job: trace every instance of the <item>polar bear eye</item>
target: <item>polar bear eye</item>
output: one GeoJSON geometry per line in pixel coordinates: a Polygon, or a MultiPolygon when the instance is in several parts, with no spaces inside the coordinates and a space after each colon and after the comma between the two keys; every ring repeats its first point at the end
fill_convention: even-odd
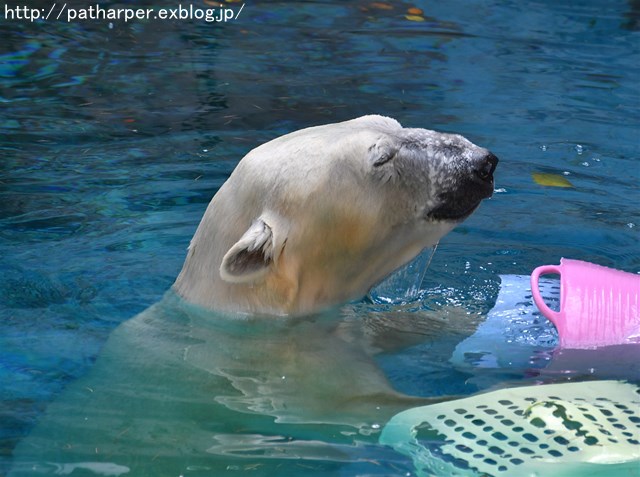
{"type": "Polygon", "coordinates": [[[378,168],[394,159],[398,151],[398,145],[392,138],[386,137],[381,137],[376,142],[376,143],[369,147],[368,152],[369,158],[369,162],[374,168],[378,168]]]}
{"type": "Polygon", "coordinates": [[[373,162],[373,168],[377,168],[387,163],[393,159],[394,159],[395,155],[396,155],[394,151],[383,155],[373,162]]]}

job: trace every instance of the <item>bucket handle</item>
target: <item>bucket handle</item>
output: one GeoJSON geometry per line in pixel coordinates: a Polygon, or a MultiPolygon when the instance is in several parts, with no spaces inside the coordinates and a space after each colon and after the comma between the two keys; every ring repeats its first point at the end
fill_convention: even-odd
{"type": "Polygon", "coordinates": [[[541,275],[548,274],[561,274],[561,270],[560,266],[552,265],[546,265],[535,268],[531,275],[531,288],[533,300],[540,311],[557,326],[558,326],[561,319],[561,313],[554,311],[547,306],[542,297],[539,290],[539,279],[541,275]]]}

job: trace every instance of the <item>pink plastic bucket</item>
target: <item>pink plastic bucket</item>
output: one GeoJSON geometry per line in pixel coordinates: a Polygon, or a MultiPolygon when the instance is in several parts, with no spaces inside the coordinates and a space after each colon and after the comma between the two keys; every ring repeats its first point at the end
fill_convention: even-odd
{"type": "Polygon", "coordinates": [[[536,268],[531,275],[532,298],[539,309],[557,327],[561,348],[587,348],[628,343],[640,343],[640,275],[624,272],[587,262],[562,258],[559,266],[547,265],[536,268]],[[551,310],[542,299],[538,286],[539,277],[545,274],[560,274],[560,311],[551,310]]]}

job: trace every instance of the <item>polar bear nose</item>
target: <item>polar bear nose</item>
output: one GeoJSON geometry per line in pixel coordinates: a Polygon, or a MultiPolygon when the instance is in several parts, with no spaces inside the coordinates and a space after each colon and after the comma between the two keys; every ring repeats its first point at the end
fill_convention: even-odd
{"type": "Polygon", "coordinates": [[[479,179],[486,182],[491,182],[493,179],[493,174],[496,168],[499,161],[497,157],[493,153],[489,153],[482,158],[474,172],[479,179]]]}

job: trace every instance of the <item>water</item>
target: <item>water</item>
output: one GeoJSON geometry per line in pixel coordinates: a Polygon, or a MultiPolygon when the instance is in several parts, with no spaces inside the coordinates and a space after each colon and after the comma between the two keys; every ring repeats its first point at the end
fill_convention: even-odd
{"type": "MultiPolygon", "coordinates": [[[[392,321],[381,317],[366,303],[349,305],[347,322],[361,320],[386,333],[378,345],[388,349],[377,360],[398,390],[424,396],[471,393],[502,382],[521,382],[545,366],[503,366],[487,372],[453,366],[449,360],[456,345],[470,335],[494,305],[500,286],[500,275],[527,274],[538,264],[558,263],[561,256],[591,261],[633,272],[640,270],[638,168],[640,29],[637,2],[615,1],[565,5],[550,1],[518,2],[488,0],[469,2],[413,2],[424,11],[424,21],[408,21],[404,11],[413,4],[357,2],[251,2],[237,20],[215,25],[201,21],[2,21],[0,33],[0,475],[10,467],[12,451],[58,394],[89,370],[113,328],[159,300],[178,274],[187,246],[208,201],[239,160],[253,146],[291,130],[375,112],[395,117],[405,125],[460,132],[500,156],[495,197],[441,242],[423,282],[423,302],[402,307],[392,321]],[[533,172],[561,175],[573,184],[573,188],[543,187],[532,179],[533,172]],[[441,322],[425,322],[423,312],[440,310],[441,322]],[[406,344],[408,334],[417,338],[408,348],[391,345],[406,344]]],[[[279,441],[256,435],[247,445],[259,453],[276,455],[270,461],[219,457],[230,474],[271,470],[271,474],[392,475],[412,473],[411,462],[375,444],[375,434],[333,440],[314,426],[286,427],[296,444],[329,441],[331,452],[306,452],[303,460],[277,459],[279,441]]],[[[206,458],[188,472],[206,474],[206,458]]],[[[548,360],[548,345],[530,351],[548,360]]]]}
{"type": "Polygon", "coordinates": [[[422,283],[437,249],[437,244],[424,249],[420,254],[399,270],[387,277],[381,282],[375,285],[369,292],[368,297],[373,303],[398,305],[423,301],[425,297],[425,291],[422,287],[422,283]]]}

